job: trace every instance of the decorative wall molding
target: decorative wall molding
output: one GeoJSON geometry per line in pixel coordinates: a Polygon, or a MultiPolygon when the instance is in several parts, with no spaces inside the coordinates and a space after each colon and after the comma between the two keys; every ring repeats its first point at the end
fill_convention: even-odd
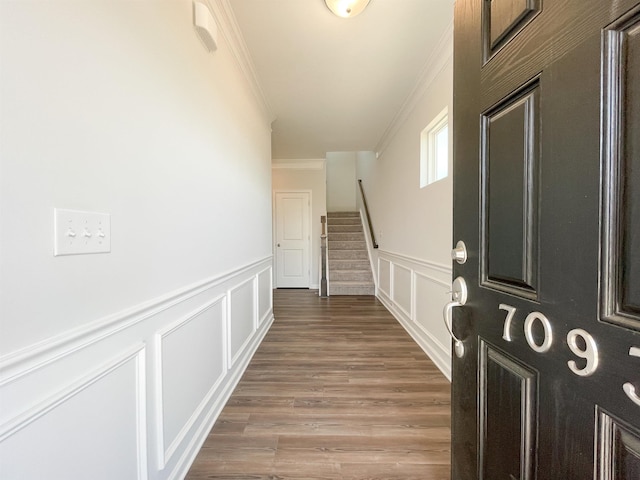
{"type": "Polygon", "coordinates": [[[422,272],[420,272],[414,271],[414,275],[417,277],[422,277],[447,289],[451,287],[451,283],[443,281],[431,275],[426,274],[422,272]]]}
{"type": "Polygon", "coordinates": [[[272,162],[272,169],[283,169],[306,170],[324,170],[326,161],[324,159],[308,159],[286,160],[282,160],[274,159],[272,162]]]}
{"type": "Polygon", "coordinates": [[[257,276],[239,283],[228,290],[227,299],[227,317],[226,321],[228,333],[227,336],[228,368],[233,367],[246,349],[251,340],[253,334],[256,330],[258,322],[257,315],[257,310],[256,281],[257,276]],[[234,292],[241,290],[244,286],[251,284],[252,309],[251,316],[251,323],[252,331],[238,348],[237,352],[233,353],[232,336],[232,325],[234,322],[234,317],[233,298],[234,292]]]}
{"type": "Polygon", "coordinates": [[[4,441],[7,437],[16,433],[70,398],[76,395],[132,359],[144,353],[144,344],[138,344],[134,348],[119,355],[85,376],[61,389],[59,392],[48,397],[12,420],[0,426],[0,442],[4,441]]]}
{"type": "MultiPolygon", "coordinates": [[[[218,304],[222,304],[222,323],[225,324],[226,314],[226,304],[227,296],[221,295],[206,303],[192,312],[162,329],[156,335],[156,361],[155,378],[156,416],[158,456],[160,460],[159,469],[164,469],[193,426],[197,419],[211,399],[217,389],[224,379],[228,368],[226,351],[222,352],[223,365],[220,375],[215,381],[204,398],[169,446],[165,448],[164,410],[163,391],[164,384],[163,379],[164,369],[163,340],[218,304]]],[[[226,341],[221,345],[226,348],[226,341]]],[[[226,329],[223,324],[222,329],[226,329]]]]}
{"type": "Polygon", "coordinates": [[[376,153],[381,156],[411,113],[419,103],[431,84],[444,68],[445,66],[453,61],[453,22],[451,22],[439,40],[431,55],[425,65],[415,86],[387,128],[376,146],[376,153]]]}
{"type": "MultiPolygon", "coordinates": [[[[114,398],[135,398],[137,412],[129,411],[131,421],[126,420],[126,441],[137,446],[127,464],[134,468],[133,459],[138,462],[138,478],[160,480],[183,478],[210,430],[273,321],[272,282],[272,259],[268,257],[219,276],[178,290],[157,299],[108,317],[81,330],[71,332],[19,354],[3,358],[10,371],[0,373],[0,395],[3,399],[3,410],[0,422],[0,441],[16,449],[29,439],[23,435],[13,436],[58,407],[72,405],[67,401],[74,399],[74,411],[79,415],[88,415],[94,407],[87,396],[79,394],[124,365],[128,365],[125,377],[107,377],[122,387],[113,392],[114,398]],[[201,382],[190,382],[193,390],[185,403],[167,395],[166,384],[169,378],[175,384],[175,376],[185,364],[190,370],[194,364],[209,375],[201,382]],[[240,300],[249,299],[251,307],[239,308],[243,322],[231,366],[228,350],[231,336],[229,307],[234,292],[241,292],[240,300]],[[197,352],[223,352],[210,356],[197,353],[187,359],[190,338],[203,332],[213,334],[197,337],[200,341],[197,352]],[[110,352],[124,352],[109,360],[110,352]],[[172,372],[168,374],[166,361],[171,361],[172,372]],[[168,431],[164,423],[168,418],[171,423],[168,431]],[[212,357],[216,365],[206,364],[212,357]],[[136,393],[130,390],[135,383],[136,393]],[[61,391],[59,385],[67,385],[61,391]]],[[[100,435],[95,435],[96,444],[100,446],[100,435]]]]}
{"type": "Polygon", "coordinates": [[[386,295],[390,300],[392,297],[392,284],[391,280],[392,276],[392,263],[388,259],[382,258],[378,256],[377,280],[378,291],[386,295]],[[382,265],[386,263],[388,266],[388,275],[383,276],[383,272],[382,265]],[[384,287],[388,282],[388,287],[386,290],[384,287]],[[386,282],[381,281],[385,277],[386,282]]]}
{"type": "Polygon", "coordinates": [[[170,480],[174,480],[183,479],[186,475],[219,415],[239,382],[244,372],[248,366],[255,352],[269,330],[274,319],[272,313],[267,319],[265,323],[251,340],[248,347],[243,350],[243,354],[237,360],[236,364],[230,369],[226,379],[219,392],[213,399],[209,407],[204,416],[199,423],[194,433],[185,447],[182,455],[179,459],[175,468],[167,477],[170,480]]]}
{"type": "Polygon", "coordinates": [[[451,381],[451,377],[450,354],[432,334],[408,317],[399,309],[396,306],[390,298],[383,294],[378,296],[379,299],[396,319],[429,357],[440,370],[447,379],[451,381]]]}
{"type": "Polygon", "coordinates": [[[414,285],[413,270],[400,264],[392,264],[392,300],[397,308],[401,310],[403,314],[409,318],[413,318],[415,308],[413,307],[414,301],[414,295],[411,294],[414,290],[414,285]],[[409,311],[404,307],[399,300],[397,292],[402,290],[396,288],[397,280],[396,272],[404,270],[409,277],[409,311]]]}
{"type": "Polygon", "coordinates": [[[450,381],[451,373],[450,344],[445,345],[437,337],[431,327],[440,328],[442,323],[440,311],[440,304],[444,305],[446,301],[445,292],[451,288],[450,280],[452,269],[443,265],[381,250],[378,257],[378,283],[377,296],[380,300],[450,381]],[[418,318],[417,298],[424,292],[419,292],[417,279],[423,278],[433,283],[443,294],[442,298],[429,299],[436,307],[429,318],[418,318]],[[399,285],[396,279],[396,271],[408,272],[410,278],[406,285],[399,285]],[[402,297],[409,299],[409,311],[398,300],[402,297]],[[389,264],[388,268],[380,268],[385,263],[389,264]],[[383,288],[388,283],[388,289],[383,288]]]}
{"type": "Polygon", "coordinates": [[[127,363],[134,361],[136,370],[136,396],[137,424],[135,428],[137,436],[136,442],[137,446],[138,480],[144,480],[148,478],[147,465],[147,418],[145,344],[139,343],[106,362],[83,377],[69,384],[57,392],[44,399],[34,406],[5,424],[0,426],[0,442],[2,442],[43,417],[56,408],[116,371],[127,363]]]}
{"type": "Polygon", "coordinates": [[[257,307],[258,323],[257,328],[260,328],[267,319],[272,316],[273,308],[273,297],[272,293],[273,289],[273,268],[270,266],[257,273],[256,277],[257,279],[257,288],[258,300],[257,307]],[[264,277],[267,283],[268,295],[266,308],[263,313],[260,309],[261,278],[264,277]]]}
{"type": "Polygon", "coordinates": [[[229,3],[229,0],[205,0],[211,9],[217,21],[231,53],[239,68],[249,84],[254,95],[258,101],[270,123],[275,120],[275,116],[256,74],[252,59],[234,15],[233,10],[229,3]]]}
{"type": "Polygon", "coordinates": [[[452,269],[450,265],[442,264],[423,259],[421,259],[385,250],[379,250],[379,254],[384,257],[387,257],[392,260],[397,260],[397,263],[401,264],[404,262],[410,265],[415,265],[423,267],[427,269],[436,271],[450,275],[452,275],[452,269]]]}
{"type": "Polygon", "coordinates": [[[66,332],[18,351],[0,357],[0,388],[36,369],[41,368],[71,354],[163,312],[197,295],[261,266],[271,265],[272,255],[252,263],[176,290],[154,299],[137,305],[83,326],[66,332]]]}

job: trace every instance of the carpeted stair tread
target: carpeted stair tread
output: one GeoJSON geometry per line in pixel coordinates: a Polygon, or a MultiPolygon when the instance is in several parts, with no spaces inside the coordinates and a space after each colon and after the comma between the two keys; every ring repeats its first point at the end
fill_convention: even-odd
{"type": "Polygon", "coordinates": [[[354,233],[363,232],[362,225],[360,224],[346,224],[340,225],[328,224],[328,234],[341,233],[354,233]]]}
{"type": "Polygon", "coordinates": [[[373,282],[365,283],[366,282],[343,281],[338,281],[329,283],[329,295],[375,295],[375,288],[373,282]]]}
{"type": "Polygon", "coordinates": [[[361,218],[359,212],[330,212],[327,219],[329,272],[329,295],[375,295],[375,290],[361,218]]]}
{"type": "Polygon", "coordinates": [[[355,217],[360,218],[360,216],[359,212],[356,212],[347,211],[343,212],[328,212],[327,216],[330,218],[345,217],[355,217]]]}
{"type": "Polygon", "coordinates": [[[329,240],[328,245],[328,249],[339,250],[366,250],[366,244],[364,240],[357,241],[349,240],[329,240]]]}
{"type": "Polygon", "coordinates": [[[365,270],[370,271],[370,264],[368,259],[361,260],[355,259],[330,259],[329,262],[329,268],[332,270],[365,270]]]}
{"type": "Polygon", "coordinates": [[[328,255],[329,261],[334,260],[368,260],[368,255],[366,250],[329,250],[328,255]]]}
{"type": "Polygon", "coordinates": [[[372,275],[370,270],[334,270],[330,272],[330,282],[341,281],[369,282],[373,283],[372,275]]]}

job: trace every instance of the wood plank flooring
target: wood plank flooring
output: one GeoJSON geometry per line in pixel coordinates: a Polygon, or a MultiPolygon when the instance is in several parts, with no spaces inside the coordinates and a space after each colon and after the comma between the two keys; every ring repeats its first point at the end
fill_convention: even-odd
{"type": "Polygon", "coordinates": [[[333,296],[327,299],[318,298],[316,290],[274,290],[275,321],[208,437],[186,478],[192,480],[212,479],[327,480],[347,479],[422,480],[450,480],[450,384],[401,326],[375,297],[355,296],[333,296]]]}

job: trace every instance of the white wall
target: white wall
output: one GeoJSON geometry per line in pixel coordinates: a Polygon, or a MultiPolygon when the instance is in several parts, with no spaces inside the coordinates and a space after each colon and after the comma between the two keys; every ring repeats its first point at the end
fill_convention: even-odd
{"type": "MultiPolygon", "coordinates": [[[[219,48],[213,55],[206,52],[192,26],[192,2],[185,0],[115,2],[110,0],[40,1],[0,2],[1,105],[0,174],[0,370],[0,470],[6,478],[85,478],[88,471],[92,478],[181,478],[272,319],[271,294],[271,199],[270,118],[245,76],[227,40],[230,27],[220,22],[219,48]],[[54,207],[111,213],[111,254],[53,257],[53,211],[54,207]]],[[[219,22],[224,5],[211,2],[219,22]]]]}
{"type": "Polygon", "coordinates": [[[356,211],[356,152],[328,152],[326,155],[327,197],[327,212],[356,211]]]}
{"type": "MultiPolygon", "coordinates": [[[[357,175],[363,182],[379,249],[372,251],[379,297],[446,374],[450,372],[450,339],[442,321],[442,309],[448,298],[446,294],[451,282],[451,270],[450,251],[452,247],[452,176],[420,189],[420,132],[447,106],[449,110],[449,121],[452,125],[452,29],[449,29],[412,97],[408,100],[388,134],[379,145],[378,158],[367,153],[357,156],[357,175]]],[[[450,170],[452,172],[452,157],[450,148],[450,170]]]]}
{"type": "Polygon", "coordinates": [[[319,263],[321,226],[320,217],[327,213],[326,187],[326,164],[324,159],[299,160],[283,160],[273,159],[272,184],[274,191],[293,191],[300,190],[311,191],[312,207],[311,230],[311,283],[310,287],[315,289],[319,288],[319,263]]]}

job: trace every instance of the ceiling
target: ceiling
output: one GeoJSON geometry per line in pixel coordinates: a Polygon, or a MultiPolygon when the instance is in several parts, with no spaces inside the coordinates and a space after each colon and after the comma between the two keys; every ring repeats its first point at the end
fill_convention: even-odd
{"type": "Polygon", "coordinates": [[[291,159],[324,158],[329,151],[375,151],[378,144],[420,79],[439,41],[451,26],[453,15],[453,0],[372,0],[366,10],[358,16],[348,19],[338,18],[329,11],[323,0],[229,0],[262,89],[274,116],[272,140],[272,158],[277,159],[291,159]]]}

